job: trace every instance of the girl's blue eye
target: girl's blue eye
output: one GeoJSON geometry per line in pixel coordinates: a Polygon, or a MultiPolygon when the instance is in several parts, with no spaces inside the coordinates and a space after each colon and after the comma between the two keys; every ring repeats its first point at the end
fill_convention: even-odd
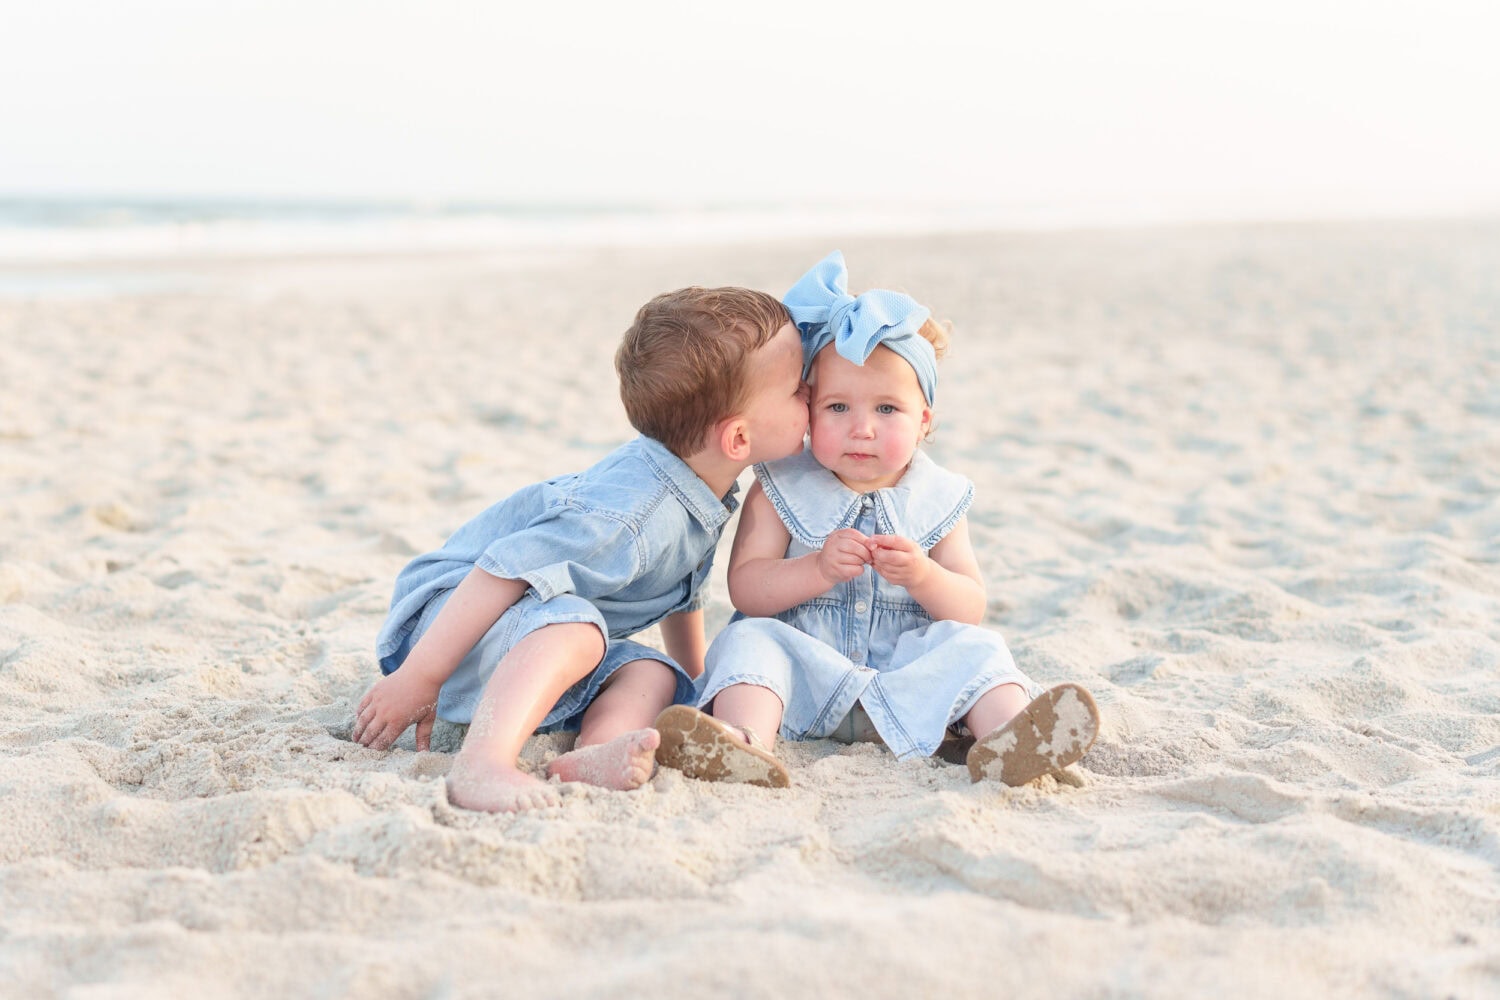
{"type": "Polygon", "coordinates": [[[840,402],[836,402],[834,403],[830,403],[827,408],[832,412],[837,413],[844,413],[847,409],[847,404],[840,402]]]}
{"type": "Polygon", "coordinates": [[[892,404],[880,404],[877,408],[877,412],[883,415],[889,415],[896,412],[896,407],[892,404]]]}

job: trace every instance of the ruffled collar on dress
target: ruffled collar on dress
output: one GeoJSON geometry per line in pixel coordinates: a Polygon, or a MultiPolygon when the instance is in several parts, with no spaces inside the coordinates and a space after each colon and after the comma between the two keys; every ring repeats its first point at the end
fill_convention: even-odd
{"type": "Polygon", "coordinates": [[[830,471],[817,462],[810,449],[795,456],[755,466],[756,477],[791,535],[809,548],[820,548],[831,533],[854,525],[867,501],[874,511],[878,533],[899,535],[915,540],[925,550],[930,550],[963,517],[973,500],[973,485],[967,478],[940,467],[919,449],[901,480],[893,486],[862,494],[847,487],[830,471]]]}

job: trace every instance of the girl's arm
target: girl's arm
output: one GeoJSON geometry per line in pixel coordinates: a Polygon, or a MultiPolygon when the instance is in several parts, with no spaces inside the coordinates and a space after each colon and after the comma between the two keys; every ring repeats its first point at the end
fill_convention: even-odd
{"type": "Polygon", "coordinates": [[[905,588],[933,619],[977,624],[983,620],[987,605],[987,597],[964,517],[928,554],[913,541],[899,536],[879,535],[871,537],[874,567],[887,581],[905,588]]]}
{"type": "Polygon", "coordinates": [[[758,482],[752,485],[740,512],[740,520],[732,548],[728,573],[729,594],[734,607],[746,616],[763,617],[777,614],[830,590],[835,584],[859,575],[870,560],[869,542],[864,535],[849,528],[831,535],[821,551],[790,559],[785,556],[790,536],[758,482]]]}

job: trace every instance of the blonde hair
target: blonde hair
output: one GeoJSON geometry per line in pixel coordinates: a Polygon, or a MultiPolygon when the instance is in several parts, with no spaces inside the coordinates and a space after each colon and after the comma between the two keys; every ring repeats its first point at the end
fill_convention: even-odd
{"type": "Polygon", "coordinates": [[[930,342],[934,349],[935,357],[940,360],[944,357],[950,344],[952,325],[950,321],[939,321],[929,317],[919,329],[918,333],[930,342]]]}
{"type": "MultiPolygon", "coordinates": [[[[952,325],[948,320],[939,321],[929,316],[917,332],[932,344],[935,356],[939,361],[943,358],[950,346],[952,325]]],[[[935,413],[930,418],[927,430],[923,437],[924,441],[931,442],[936,428],[937,419],[935,413]]]]}
{"type": "Polygon", "coordinates": [[[791,318],[783,304],[770,294],[739,287],[704,288],[694,286],[658,295],[641,307],[616,352],[615,365],[620,383],[620,395],[629,419],[638,432],[657,440],[681,458],[699,451],[712,425],[744,408],[751,388],[751,363],[754,352],[769,342],[791,318]]]}

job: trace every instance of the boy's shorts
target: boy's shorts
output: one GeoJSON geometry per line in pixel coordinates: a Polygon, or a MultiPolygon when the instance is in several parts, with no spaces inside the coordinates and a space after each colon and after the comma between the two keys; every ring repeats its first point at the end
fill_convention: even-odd
{"type": "MultiPolygon", "coordinates": [[[[601,614],[591,602],[571,594],[562,594],[544,602],[528,592],[486,632],[459,664],[440,690],[437,708],[437,717],[450,722],[469,725],[493,670],[506,653],[530,633],[550,624],[588,623],[597,627],[603,636],[609,635],[601,614]]],[[[627,663],[640,659],[657,660],[672,670],[676,684],[674,704],[693,704],[695,685],[680,666],[664,653],[627,639],[609,639],[602,661],[586,676],[570,687],[549,711],[536,730],[540,733],[579,730],[582,716],[612,674],[627,663]]],[[[453,591],[447,591],[427,603],[413,631],[413,646],[435,620],[453,591]]]]}

